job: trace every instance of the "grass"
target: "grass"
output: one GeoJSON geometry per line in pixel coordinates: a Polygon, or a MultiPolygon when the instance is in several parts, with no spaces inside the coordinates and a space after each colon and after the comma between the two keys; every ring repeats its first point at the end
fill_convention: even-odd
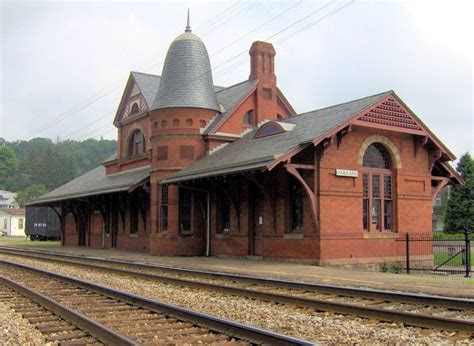
{"type": "MultiPolygon", "coordinates": [[[[447,255],[449,254],[445,252],[434,252],[434,265],[436,266],[440,265],[450,258],[451,256],[447,255]]],[[[453,258],[443,265],[443,266],[460,267],[464,267],[465,264],[462,263],[462,254],[458,254],[457,256],[453,258]]],[[[472,251],[470,255],[471,267],[474,263],[474,254],[472,251]]]]}
{"type": "Polygon", "coordinates": [[[0,246],[4,246],[27,247],[59,247],[61,243],[60,241],[31,241],[26,239],[26,237],[0,237],[0,246]]]}

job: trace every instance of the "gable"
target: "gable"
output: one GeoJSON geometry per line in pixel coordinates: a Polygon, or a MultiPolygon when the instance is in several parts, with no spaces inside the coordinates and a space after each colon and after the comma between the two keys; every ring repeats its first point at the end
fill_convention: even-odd
{"type": "MultiPolygon", "coordinates": [[[[205,134],[217,135],[219,133],[230,133],[240,135],[249,129],[243,125],[243,118],[246,112],[254,110],[256,106],[255,92],[258,80],[248,80],[226,88],[216,93],[219,102],[223,107],[224,112],[214,118],[203,132],[205,134]]],[[[295,112],[280,90],[277,87],[277,119],[281,120],[289,117],[295,115],[295,112]]]]}
{"type": "Polygon", "coordinates": [[[363,126],[374,127],[389,130],[414,134],[421,135],[425,135],[425,132],[421,124],[412,116],[410,111],[403,106],[393,95],[388,95],[388,96],[362,112],[362,114],[352,121],[353,124],[363,126]]]}
{"type": "Polygon", "coordinates": [[[137,82],[135,77],[133,73],[131,73],[126,85],[125,89],[120,102],[116,115],[113,122],[115,124],[118,122],[122,121],[131,116],[136,114],[140,114],[148,110],[148,104],[145,97],[144,97],[141,89],[137,82]]]}

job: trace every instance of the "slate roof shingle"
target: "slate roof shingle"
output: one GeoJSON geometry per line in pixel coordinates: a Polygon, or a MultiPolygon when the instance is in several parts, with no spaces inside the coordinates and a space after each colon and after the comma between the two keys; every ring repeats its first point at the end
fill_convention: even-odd
{"type": "Polygon", "coordinates": [[[209,109],[219,111],[220,109],[215,93],[209,56],[206,47],[199,37],[189,31],[177,37],[171,44],[167,52],[160,83],[156,97],[150,110],[174,107],[189,107],[209,109]]]}
{"type": "Polygon", "coordinates": [[[139,88],[147,103],[149,108],[153,105],[155,98],[157,94],[161,79],[161,76],[132,71],[131,73],[133,76],[139,88]]]}
{"type": "Polygon", "coordinates": [[[229,144],[216,152],[203,158],[192,165],[163,180],[162,183],[174,183],[191,179],[201,178],[249,170],[266,169],[267,165],[288,152],[294,148],[321,138],[356,115],[362,110],[386,96],[392,91],[389,91],[360,99],[321,109],[291,117],[282,121],[296,125],[293,130],[276,135],[254,139],[256,129],[251,131],[238,140],[229,144]]]}
{"type": "Polygon", "coordinates": [[[205,130],[203,134],[207,134],[212,131],[219,122],[229,114],[229,112],[233,110],[243,99],[256,85],[258,81],[256,80],[251,81],[247,80],[229,87],[216,91],[217,100],[224,108],[224,113],[218,113],[208,125],[205,130]]]}
{"type": "Polygon", "coordinates": [[[102,165],[82,175],[44,195],[27,203],[29,206],[48,202],[101,194],[128,190],[132,186],[139,183],[149,177],[149,173],[150,167],[148,166],[113,174],[106,175],[106,168],[102,165]]]}

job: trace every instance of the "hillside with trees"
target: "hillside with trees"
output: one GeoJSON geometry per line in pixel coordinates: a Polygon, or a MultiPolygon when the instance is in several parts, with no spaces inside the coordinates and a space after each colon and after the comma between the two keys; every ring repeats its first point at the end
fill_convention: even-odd
{"type": "Polygon", "coordinates": [[[28,141],[19,141],[9,142],[0,137],[0,189],[11,191],[18,193],[17,200],[22,205],[28,200],[39,196],[51,190],[96,167],[116,151],[116,140],[101,140],[90,139],[79,141],[66,140],[54,142],[47,138],[35,138],[28,141]]]}
{"type": "Polygon", "coordinates": [[[444,232],[449,233],[454,233],[466,231],[474,232],[474,161],[469,153],[465,153],[459,160],[456,170],[459,172],[465,183],[464,185],[455,185],[452,189],[445,209],[444,232]]]}

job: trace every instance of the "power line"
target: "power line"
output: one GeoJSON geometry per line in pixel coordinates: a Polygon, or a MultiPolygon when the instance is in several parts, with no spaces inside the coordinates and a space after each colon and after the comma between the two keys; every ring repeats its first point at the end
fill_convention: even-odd
{"type": "MultiPolygon", "coordinates": [[[[348,3],[328,13],[317,20],[290,34],[276,41],[278,42],[283,42],[315,25],[325,19],[331,16],[352,4],[355,1],[353,0],[348,3]]],[[[268,40],[277,36],[285,32],[296,25],[302,22],[306,19],[318,13],[331,5],[337,1],[333,0],[328,3],[318,8],[307,15],[301,18],[274,34],[273,34],[265,39],[268,40]]],[[[215,72],[214,76],[218,76],[223,74],[239,66],[247,60],[240,60],[236,63],[230,66],[225,67],[223,70],[216,72],[217,69],[236,59],[246,53],[247,53],[247,49],[230,58],[225,61],[217,66],[211,69],[210,72],[214,71],[215,72]]],[[[209,72],[209,71],[197,77],[189,83],[194,82],[209,72]]],[[[277,18],[283,14],[279,14],[271,19],[273,20],[277,18]]],[[[256,28],[255,27],[254,31],[262,27],[260,26],[256,28]]],[[[177,88],[181,88],[184,84],[177,87],[177,88]]],[[[284,13],[288,11],[289,9],[285,9],[284,13]]],[[[264,23],[268,24],[271,20],[264,23]]],[[[248,32],[245,36],[249,36],[248,32]]],[[[290,9],[295,7],[293,5],[290,9]]],[[[217,54],[221,51],[214,53],[217,54]]],[[[103,128],[103,126],[98,128],[103,128]]]]}
{"type": "MultiPolygon", "coordinates": [[[[303,2],[301,0],[297,3],[287,8],[269,20],[250,31],[245,34],[239,38],[218,51],[211,54],[211,57],[214,57],[224,51],[224,50],[238,42],[244,38],[255,32],[288,12],[298,6],[303,2]]],[[[233,58],[230,59],[213,68],[216,69],[220,67],[233,60],[233,58]]],[[[240,52],[237,57],[242,56],[242,55],[247,53],[247,50],[240,52]]],[[[150,67],[156,64],[157,63],[153,63],[150,67]]]]}
{"type": "MultiPolygon", "coordinates": [[[[114,81],[113,86],[109,88],[104,88],[94,95],[87,97],[82,101],[68,110],[59,114],[57,117],[50,121],[49,121],[38,128],[30,132],[31,135],[27,136],[28,140],[38,135],[47,129],[59,123],[73,115],[84,109],[90,105],[98,101],[122,86],[124,86],[123,79],[122,79],[114,81]]],[[[235,4],[218,14],[217,13],[217,18],[220,18],[222,14],[229,10],[231,8],[235,6],[235,4]]],[[[151,65],[144,68],[147,69],[156,64],[156,62],[151,65]]],[[[236,4],[240,6],[241,2],[236,4]]],[[[164,62],[162,58],[160,62],[164,62]]]]}
{"type": "Polygon", "coordinates": [[[99,122],[100,121],[105,119],[110,120],[107,118],[115,112],[113,111],[111,111],[103,116],[87,124],[80,128],[68,133],[69,134],[64,135],[65,139],[75,133],[80,132],[81,130],[86,128],[89,127],[89,126],[99,122]]]}

